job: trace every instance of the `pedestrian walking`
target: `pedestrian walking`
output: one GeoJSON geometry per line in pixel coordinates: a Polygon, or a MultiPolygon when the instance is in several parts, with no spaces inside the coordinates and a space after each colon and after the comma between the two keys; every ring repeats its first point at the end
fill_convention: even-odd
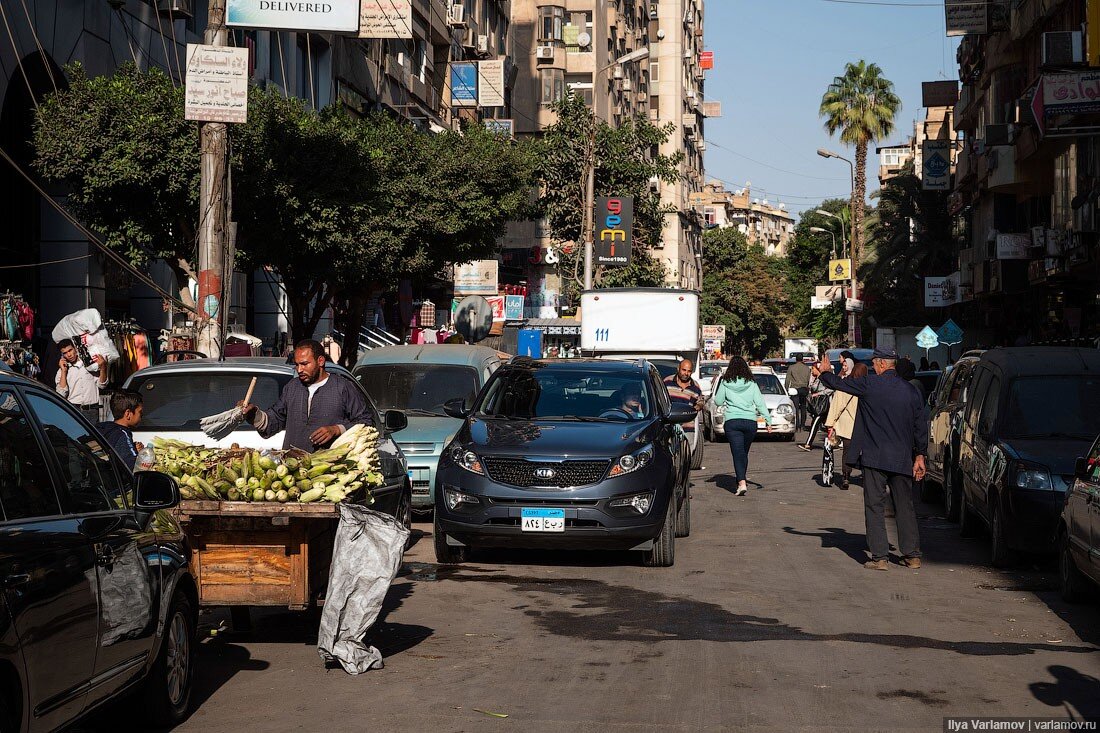
{"type": "MultiPolygon", "coordinates": [[[[672,403],[685,405],[698,412],[702,409],[704,402],[701,387],[692,376],[694,365],[690,359],[684,359],[679,363],[677,371],[663,380],[672,403]]],[[[685,433],[694,433],[695,427],[695,419],[680,425],[685,433]]]]}
{"type": "Polygon", "coordinates": [[[736,495],[743,496],[747,491],[748,452],[755,438],[758,427],[757,416],[761,416],[769,434],[772,430],[771,419],[762,394],[746,361],[741,356],[733,356],[720,380],[713,397],[715,405],[723,410],[725,432],[731,451],[737,483],[736,495]]]}
{"type": "Polygon", "coordinates": [[[806,401],[809,394],[809,385],[812,377],[811,368],[800,359],[797,359],[788,369],[785,379],[785,389],[789,391],[793,389],[795,393],[792,397],[795,403],[796,411],[796,429],[803,430],[807,429],[806,401]]]}
{"type": "Polygon", "coordinates": [[[896,374],[898,356],[895,350],[875,349],[872,359],[875,374],[857,378],[841,379],[833,373],[832,364],[825,357],[814,370],[828,387],[860,398],[852,437],[845,456],[845,465],[861,467],[863,471],[866,533],[871,557],[864,567],[877,570],[889,570],[889,545],[884,516],[887,486],[893,494],[902,564],[913,569],[921,567],[919,534],[913,498],[913,482],[922,480],[926,473],[924,453],[926,449],[928,427],[922,402],[916,389],[896,374]]]}
{"type": "Polygon", "coordinates": [[[80,359],[74,342],[70,339],[64,339],[58,343],[61,355],[58,372],[55,376],[55,388],[58,394],[76,407],[93,423],[99,423],[100,407],[100,392],[107,389],[107,363],[103,355],[97,354],[91,357],[98,367],[98,373],[93,373],[80,359]]]}
{"type": "MultiPolygon", "coordinates": [[[[848,490],[852,468],[843,462],[853,435],[858,408],[859,398],[838,390],[833,396],[825,422],[827,433],[826,443],[840,448],[841,482],[839,487],[843,490],[848,490]]],[[[849,373],[840,375],[845,379],[866,377],[869,372],[865,364],[845,360],[845,367],[849,373]]]]}
{"type": "MultiPolygon", "coordinates": [[[[810,387],[810,394],[807,401],[807,410],[813,418],[805,442],[799,444],[799,448],[807,452],[811,451],[818,432],[824,428],[833,397],[833,391],[824,386],[817,377],[812,377],[810,387]]],[[[844,359],[842,363],[840,377],[845,378],[855,363],[850,359],[844,359]]]]}

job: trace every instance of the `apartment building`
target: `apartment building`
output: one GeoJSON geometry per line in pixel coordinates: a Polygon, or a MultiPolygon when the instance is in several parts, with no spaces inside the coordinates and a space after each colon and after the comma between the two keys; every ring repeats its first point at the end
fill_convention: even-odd
{"type": "Polygon", "coordinates": [[[879,157],[879,169],[878,178],[880,187],[884,185],[891,179],[901,174],[907,165],[914,161],[913,138],[909,138],[907,142],[901,144],[877,147],[876,152],[879,157]]]}
{"type": "Polygon", "coordinates": [[[690,200],[705,229],[734,227],[745,235],[749,243],[761,246],[769,256],[785,256],[790,241],[794,235],[796,220],[783,203],[771,204],[767,199],[753,198],[749,187],[732,192],[727,191],[721,182],[711,181],[703,186],[702,191],[690,193],[690,200]]]}
{"type": "Polygon", "coordinates": [[[952,118],[961,141],[950,210],[956,215],[961,303],[953,307],[953,315],[962,326],[992,330],[998,343],[1094,343],[1100,335],[1100,252],[1097,245],[1100,220],[1100,118],[1093,100],[1100,71],[1100,4],[1094,0],[1020,0],[982,23],[970,24],[957,53],[962,88],[952,118]]]}

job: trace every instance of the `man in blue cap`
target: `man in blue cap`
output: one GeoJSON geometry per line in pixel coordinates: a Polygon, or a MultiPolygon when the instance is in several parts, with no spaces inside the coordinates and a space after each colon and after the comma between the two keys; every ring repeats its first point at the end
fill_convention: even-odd
{"type": "Polygon", "coordinates": [[[859,401],[853,436],[845,453],[845,463],[863,469],[866,531],[871,558],[864,566],[870,569],[888,570],[889,546],[884,517],[887,485],[893,495],[902,565],[915,569],[921,567],[919,535],[913,498],[913,481],[924,479],[928,428],[922,398],[916,389],[896,373],[897,353],[891,349],[875,349],[872,359],[874,374],[842,380],[832,373],[832,364],[825,357],[813,371],[828,388],[858,396],[859,401]]]}

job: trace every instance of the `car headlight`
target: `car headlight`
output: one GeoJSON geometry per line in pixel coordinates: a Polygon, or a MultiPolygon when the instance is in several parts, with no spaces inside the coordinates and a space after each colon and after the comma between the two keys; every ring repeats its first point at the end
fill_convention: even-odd
{"type": "Polygon", "coordinates": [[[631,508],[639,514],[646,514],[652,506],[653,492],[648,492],[629,496],[616,498],[611,500],[608,505],[611,508],[631,508]]]}
{"type": "Polygon", "coordinates": [[[456,446],[451,449],[450,455],[453,462],[460,467],[466,470],[479,475],[485,475],[485,471],[479,458],[476,453],[461,446],[456,446]]]}
{"type": "Polygon", "coordinates": [[[653,459],[653,451],[652,446],[649,445],[632,453],[622,456],[618,460],[612,467],[608,477],[615,477],[624,475],[638,470],[646,466],[653,459]]]}
{"type": "Polygon", "coordinates": [[[480,503],[479,499],[476,496],[470,495],[449,487],[444,487],[444,500],[448,509],[453,510],[463,504],[471,504],[476,505],[480,503]]]}
{"type": "Polygon", "coordinates": [[[785,403],[778,406],[775,411],[777,415],[790,415],[794,413],[794,409],[792,405],[785,403]]]}
{"type": "Polygon", "coordinates": [[[1036,490],[1051,490],[1053,487],[1050,475],[1048,469],[1042,466],[1020,462],[1016,465],[1014,485],[1018,488],[1036,490]]]}

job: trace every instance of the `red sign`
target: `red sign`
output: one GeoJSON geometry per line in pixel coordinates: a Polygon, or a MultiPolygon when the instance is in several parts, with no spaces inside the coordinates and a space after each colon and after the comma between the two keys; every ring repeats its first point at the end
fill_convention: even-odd
{"type": "Polygon", "coordinates": [[[700,68],[704,70],[709,70],[714,68],[714,51],[705,51],[700,53],[700,68]]]}

